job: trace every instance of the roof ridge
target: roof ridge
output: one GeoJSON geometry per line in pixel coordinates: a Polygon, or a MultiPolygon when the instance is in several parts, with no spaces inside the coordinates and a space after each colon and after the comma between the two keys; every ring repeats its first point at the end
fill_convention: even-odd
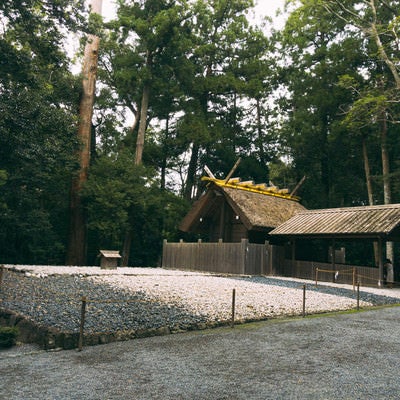
{"type": "Polygon", "coordinates": [[[269,187],[265,184],[255,184],[254,181],[247,181],[243,182],[238,178],[232,178],[227,181],[222,179],[213,178],[204,176],[200,180],[212,183],[211,182],[222,188],[228,188],[237,189],[269,196],[276,197],[299,202],[300,201],[300,197],[289,194],[287,189],[279,189],[276,187],[269,187]]]}

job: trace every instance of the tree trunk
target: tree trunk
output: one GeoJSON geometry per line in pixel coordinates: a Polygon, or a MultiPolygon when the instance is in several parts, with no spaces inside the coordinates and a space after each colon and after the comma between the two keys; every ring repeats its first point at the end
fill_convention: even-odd
{"type": "Polygon", "coordinates": [[[128,231],[125,235],[123,246],[121,262],[121,266],[127,267],[126,266],[128,265],[129,261],[129,257],[131,248],[132,238],[132,232],[130,231],[128,231]]]}
{"type": "Polygon", "coordinates": [[[147,84],[143,89],[141,105],[140,119],[137,139],[136,146],[135,161],[135,165],[142,165],[142,160],[144,145],[145,135],[147,123],[147,118],[149,99],[150,89],[147,84]]]}
{"type": "MultiPolygon", "coordinates": [[[[69,238],[66,261],[66,265],[84,265],[86,261],[86,217],[84,209],[81,203],[80,193],[83,186],[87,179],[90,160],[92,119],[95,94],[95,87],[97,71],[99,40],[98,36],[90,35],[89,34],[85,49],[82,73],[82,93],[79,110],[78,136],[81,146],[78,156],[79,162],[79,170],[77,175],[73,177],[70,196],[70,225],[69,238]]],[[[101,14],[102,0],[91,0],[91,12],[101,14]]]]}
{"type": "Polygon", "coordinates": [[[195,141],[192,145],[192,150],[191,157],[189,163],[187,176],[184,193],[184,198],[188,200],[192,200],[192,194],[195,182],[195,179],[198,161],[199,155],[200,147],[195,141]]]}
{"type": "Polygon", "coordinates": [[[331,195],[331,184],[330,161],[329,153],[328,136],[329,125],[328,122],[328,116],[324,109],[322,110],[323,114],[321,117],[321,121],[323,121],[323,126],[321,127],[320,150],[320,154],[321,182],[323,190],[323,201],[326,207],[332,206],[331,195]]]}
{"type": "Polygon", "coordinates": [[[264,149],[264,142],[262,124],[261,119],[262,107],[261,103],[260,98],[256,98],[256,111],[257,115],[256,119],[257,123],[257,132],[258,144],[260,159],[263,164],[263,168],[267,163],[267,159],[264,149]]]}
{"type": "MultiPolygon", "coordinates": [[[[369,205],[374,205],[372,185],[369,160],[367,148],[366,138],[363,135],[362,142],[362,150],[363,154],[364,168],[366,180],[367,192],[369,205]]],[[[376,266],[379,266],[379,247],[377,242],[373,242],[374,260],[376,266]]]]}
{"type": "Polygon", "coordinates": [[[373,205],[374,203],[373,199],[372,180],[371,182],[370,167],[368,153],[367,148],[366,139],[364,136],[362,139],[362,148],[363,154],[364,168],[366,180],[367,190],[369,205],[373,205]]]}
{"type": "MultiPolygon", "coordinates": [[[[166,186],[166,178],[167,162],[166,147],[165,142],[164,140],[163,147],[163,151],[161,163],[161,171],[160,173],[161,177],[160,182],[160,186],[161,190],[165,190],[166,186]]],[[[165,140],[167,140],[169,136],[169,115],[167,115],[166,120],[165,136],[165,140]]]]}
{"type": "MultiPolygon", "coordinates": [[[[381,135],[381,146],[382,168],[383,179],[384,199],[384,204],[391,204],[392,200],[391,198],[390,165],[388,152],[387,139],[387,123],[386,112],[384,109],[382,112],[381,135]]],[[[394,250],[393,252],[393,242],[386,242],[386,257],[390,259],[393,263],[394,250]]]]}
{"type": "MultiPolygon", "coordinates": [[[[147,125],[147,118],[149,101],[150,91],[150,87],[146,83],[143,89],[141,105],[139,126],[137,139],[136,144],[135,159],[134,163],[137,166],[142,164],[145,136],[147,125]]],[[[121,266],[128,266],[133,234],[132,230],[129,230],[125,235],[123,248],[122,255],[121,266]]],[[[147,60],[147,64],[151,63],[150,62],[150,58],[148,54],[147,60]]]]}

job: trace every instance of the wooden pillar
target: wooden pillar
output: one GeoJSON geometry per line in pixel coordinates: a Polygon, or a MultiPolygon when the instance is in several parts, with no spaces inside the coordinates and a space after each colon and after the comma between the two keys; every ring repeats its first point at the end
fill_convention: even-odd
{"type": "Polygon", "coordinates": [[[332,253],[331,258],[331,267],[333,272],[332,279],[333,284],[335,281],[335,271],[336,267],[335,250],[335,240],[333,237],[331,244],[331,249],[332,253]]]}
{"type": "Polygon", "coordinates": [[[293,239],[292,243],[291,254],[291,276],[296,275],[297,278],[297,271],[295,271],[296,259],[296,239],[293,239]]]}
{"type": "Polygon", "coordinates": [[[178,258],[179,268],[181,269],[185,267],[185,261],[183,255],[183,239],[180,239],[179,242],[179,247],[178,258]]]}
{"type": "Polygon", "coordinates": [[[198,239],[197,244],[196,250],[195,259],[193,262],[193,268],[195,269],[202,270],[204,267],[203,263],[202,250],[202,239],[198,239]]]}
{"type": "Polygon", "coordinates": [[[378,239],[378,259],[379,265],[378,263],[379,269],[378,285],[379,287],[383,286],[383,246],[382,239],[380,236],[378,239]]]}
{"type": "Polygon", "coordinates": [[[166,268],[169,263],[168,261],[167,263],[167,239],[163,239],[162,257],[161,262],[161,266],[164,268],[166,268]]]}
{"type": "Polygon", "coordinates": [[[225,213],[226,211],[225,202],[224,200],[221,207],[221,211],[219,223],[219,231],[218,236],[219,234],[219,238],[221,238],[225,241],[226,240],[225,235],[225,213]]]}
{"type": "Polygon", "coordinates": [[[271,275],[271,267],[269,262],[270,258],[270,253],[271,253],[270,249],[269,242],[265,240],[263,250],[262,248],[261,267],[261,274],[264,275],[271,275]]]}
{"type": "Polygon", "coordinates": [[[247,266],[247,255],[248,239],[242,239],[241,242],[241,252],[242,262],[240,268],[240,274],[246,274],[247,266]]]}

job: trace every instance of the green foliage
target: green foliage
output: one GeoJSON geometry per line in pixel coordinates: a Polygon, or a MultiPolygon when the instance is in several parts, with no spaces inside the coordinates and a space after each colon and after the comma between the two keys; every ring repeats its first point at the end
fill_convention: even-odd
{"type": "MultiPolygon", "coordinates": [[[[263,94],[269,92],[270,61],[265,61],[264,57],[269,47],[267,39],[259,29],[251,27],[245,15],[254,2],[242,0],[237,2],[201,1],[190,3],[184,1],[164,2],[119,2],[118,19],[108,25],[112,30],[103,55],[111,68],[100,72],[101,78],[117,92],[120,99],[137,117],[141,102],[142,88],[146,85],[150,86],[149,124],[153,120],[165,122],[169,127],[159,130],[152,130],[150,139],[146,143],[143,157],[146,162],[162,169],[179,169],[187,152],[193,152],[186,183],[186,191],[191,192],[189,181],[196,181],[198,173],[205,163],[218,173],[226,173],[239,155],[257,160],[267,175],[267,158],[265,149],[272,151],[272,146],[265,144],[260,133],[256,142],[251,140],[255,130],[259,131],[265,127],[265,115],[260,113],[259,123],[251,125],[243,121],[247,119],[254,120],[254,112],[245,110],[245,106],[241,104],[241,97],[249,95],[259,99],[261,90],[263,94]],[[158,163],[154,157],[155,151],[160,155],[158,163]],[[255,156],[253,145],[260,149],[255,156]]],[[[136,128],[128,134],[123,143],[130,145],[135,141],[128,137],[136,135],[136,128]]],[[[260,175],[256,172],[249,171],[250,175],[260,175]]],[[[252,161],[248,166],[256,166],[252,161]]]]}
{"type": "Polygon", "coordinates": [[[159,183],[151,169],[133,164],[133,154],[126,151],[115,157],[102,156],[96,160],[82,195],[88,211],[88,224],[90,240],[89,253],[93,261],[101,248],[121,249],[125,234],[132,231],[133,239],[133,247],[131,251],[130,265],[141,266],[155,266],[159,260],[163,239],[176,237],[177,225],[187,209],[178,197],[159,188],[159,183]]]}
{"type": "Polygon", "coordinates": [[[77,144],[75,138],[76,106],[79,95],[75,79],[68,70],[69,62],[63,48],[66,31],[76,31],[81,22],[80,13],[83,6],[82,1],[30,1],[24,2],[8,1],[0,4],[0,17],[8,29],[0,31],[0,46],[4,62],[0,63],[0,112],[2,116],[0,126],[0,168],[2,172],[0,190],[0,256],[3,262],[16,263],[63,263],[63,250],[65,242],[70,177],[76,166],[74,154],[77,144]]]}
{"type": "Polygon", "coordinates": [[[334,17],[340,8],[328,9],[325,2],[314,0],[303,1],[291,14],[284,29],[277,38],[283,47],[282,58],[288,64],[281,72],[289,94],[281,103],[286,108],[287,118],[282,125],[280,144],[289,153],[298,180],[305,174],[307,179],[302,188],[301,194],[307,207],[314,208],[364,204],[367,198],[362,159],[362,148],[361,135],[354,135],[355,126],[342,122],[350,117],[349,109],[357,113],[362,121],[364,131],[371,128],[371,114],[367,120],[365,111],[377,106],[378,98],[365,100],[358,104],[358,110],[352,108],[355,98],[355,90],[365,81],[366,71],[371,69],[370,55],[366,53],[363,38],[348,31],[345,19],[334,17]],[[361,118],[361,108],[365,114],[361,118]],[[289,59],[284,56],[290,54],[289,59]]]}
{"type": "Polygon", "coordinates": [[[133,237],[129,264],[147,266],[158,265],[163,239],[176,240],[180,237],[177,226],[188,209],[191,198],[202,189],[199,179],[205,164],[219,177],[225,177],[240,155],[242,161],[235,174],[244,178],[291,188],[306,174],[307,178],[300,191],[304,204],[310,208],[367,204],[362,145],[367,149],[376,201],[381,202],[382,173],[380,145],[382,124],[387,123],[387,138],[394,202],[400,198],[399,169],[400,150],[396,125],[399,120],[399,101],[395,78],[389,62],[398,60],[399,1],[391,0],[379,6],[375,18],[367,2],[305,0],[300,2],[290,1],[291,10],[285,29],[267,38],[261,29],[250,24],[247,15],[254,1],[184,1],[118,1],[117,20],[104,24],[100,15],[92,15],[87,22],[82,0],[29,0],[24,2],[9,0],[0,4],[0,17],[4,27],[0,32],[0,49],[4,62],[0,63],[0,253],[2,263],[63,263],[67,234],[70,180],[77,167],[76,125],[81,81],[69,72],[70,62],[63,47],[66,33],[79,31],[99,34],[101,38],[99,81],[93,131],[96,138],[88,182],[82,194],[88,217],[88,263],[96,263],[99,248],[121,249],[127,233],[133,237]],[[134,166],[135,147],[144,87],[150,92],[143,160],[144,166],[134,166]],[[382,48],[374,40],[372,26],[375,21],[382,48]],[[362,6],[364,13],[347,13],[362,6]]]}
{"type": "Polygon", "coordinates": [[[8,348],[13,346],[16,344],[16,340],[19,333],[19,331],[17,327],[0,327],[0,348],[8,348]]]}

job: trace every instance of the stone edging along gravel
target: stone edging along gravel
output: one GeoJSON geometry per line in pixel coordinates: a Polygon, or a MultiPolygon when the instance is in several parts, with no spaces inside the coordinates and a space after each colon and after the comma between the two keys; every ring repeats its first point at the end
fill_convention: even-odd
{"type": "MultiPolygon", "coordinates": [[[[39,343],[43,348],[74,348],[78,345],[82,298],[87,297],[87,309],[85,323],[84,345],[90,345],[147,336],[173,333],[187,330],[202,329],[230,323],[232,308],[232,293],[235,288],[235,322],[239,323],[280,317],[301,315],[303,311],[303,285],[306,284],[306,314],[353,309],[357,303],[356,296],[350,286],[330,286],[324,283],[316,287],[310,282],[286,278],[270,277],[220,276],[207,273],[167,270],[159,268],[119,268],[115,270],[105,270],[95,267],[22,266],[6,265],[0,292],[0,323],[20,326],[22,341],[39,343]]],[[[362,289],[360,296],[360,307],[400,303],[400,289],[362,289]]]]}

